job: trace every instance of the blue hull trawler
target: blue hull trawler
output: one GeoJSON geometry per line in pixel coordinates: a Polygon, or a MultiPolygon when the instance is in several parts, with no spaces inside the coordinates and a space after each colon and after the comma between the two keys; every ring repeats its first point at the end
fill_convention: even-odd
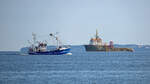
{"type": "Polygon", "coordinates": [[[33,37],[33,42],[29,48],[28,49],[28,54],[33,55],[61,55],[66,54],[70,55],[73,53],[70,53],[71,48],[68,46],[60,45],[61,42],[60,41],[56,35],[54,34],[50,34],[50,37],[54,38],[57,42],[57,46],[56,47],[51,49],[47,49],[47,42],[45,41],[46,42],[42,42],[36,41],[36,34],[33,33],[32,35],[33,37]]]}

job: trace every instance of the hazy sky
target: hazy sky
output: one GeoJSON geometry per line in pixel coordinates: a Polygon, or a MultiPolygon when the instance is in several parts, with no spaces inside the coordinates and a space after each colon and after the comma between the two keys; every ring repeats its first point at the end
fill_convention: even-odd
{"type": "MultiPolygon", "coordinates": [[[[64,43],[77,45],[88,44],[90,38],[94,36],[96,29],[98,29],[100,37],[102,38],[104,42],[108,42],[112,40],[117,44],[150,44],[150,38],[149,40],[150,32],[150,0],[0,0],[0,50],[18,50],[28,44],[26,41],[31,39],[31,35],[33,31],[34,32],[39,35],[47,35],[52,32],[59,32],[60,36],[64,43]]],[[[41,39],[46,38],[45,36],[41,39]]]]}

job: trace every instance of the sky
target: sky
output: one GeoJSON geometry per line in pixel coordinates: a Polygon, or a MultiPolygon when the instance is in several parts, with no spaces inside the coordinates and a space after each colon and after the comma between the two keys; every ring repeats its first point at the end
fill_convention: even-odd
{"type": "Polygon", "coordinates": [[[36,33],[39,40],[48,39],[49,33],[59,32],[60,38],[64,44],[75,45],[79,45],[88,44],[91,37],[95,36],[96,29],[98,29],[99,35],[103,40],[103,42],[108,42],[111,40],[116,44],[150,44],[150,38],[149,40],[150,32],[150,0],[0,0],[0,51],[11,50],[9,51],[18,50],[23,47],[28,45],[28,40],[32,40],[32,32],[36,33]]]}

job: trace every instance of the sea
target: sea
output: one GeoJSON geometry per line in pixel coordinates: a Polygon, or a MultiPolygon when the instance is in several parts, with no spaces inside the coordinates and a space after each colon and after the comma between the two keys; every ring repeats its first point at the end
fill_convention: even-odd
{"type": "MultiPolygon", "coordinates": [[[[25,53],[24,52],[22,48],[21,51],[0,51],[0,84],[150,84],[150,46],[127,45],[121,46],[119,47],[129,47],[134,48],[134,52],[86,52],[83,46],[77,45],[79,46],[72,46],[71,49],[72,55],[29,55],[25,53]]],[[[120,45],[115,45],[118,46],[120,45]]]]}

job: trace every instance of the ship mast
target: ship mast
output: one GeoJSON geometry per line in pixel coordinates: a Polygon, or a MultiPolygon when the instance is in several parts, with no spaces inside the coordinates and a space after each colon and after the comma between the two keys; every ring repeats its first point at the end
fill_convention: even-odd
{"type": "Polygon", "coordinates": [[[57,47],[58,49],[60,45],[59,44],[60,42],[57,36],[51,33],[50,32],[50,36],[54,37],[56,39],[57,43],[57,47]]]}
{"type": "Polygon", "coordinates": [[[99,37],[98,34],[98,30],[96,28],[96,39],[100,38],[99,37]]]}
{"type": "Polygon", "coordinates": [[[35,45],[36,41],[36,34],[34,33],[32,33],[33,42],[35,45]]]}
{"type": "Polygon", "coordinates": [[[33,44],[32,47],[35,52],[37,50],[35,50],[36,38],[36,34],[34,33],[32,33],[33,44]]]}

